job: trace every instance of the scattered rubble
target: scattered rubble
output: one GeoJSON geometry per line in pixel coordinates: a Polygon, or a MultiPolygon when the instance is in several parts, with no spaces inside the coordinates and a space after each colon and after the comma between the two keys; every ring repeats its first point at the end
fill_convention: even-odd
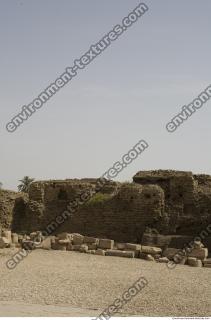
{"type": "Polygon", "coordinates": [[[172,260],[177,264],[187,265],[195,267],[211,267],[211,259],[208,259],[208,249],[199,241],[194,241],[192,250],[182,255],[179,254],[182,250],[174,248],[165,248],[163,251],[162,248],[131,243],[119,243],[109,239],[102,239],[83,235],[76,233],[68,233],[66,232],[60,233],[55,236],[43,236],[41,231],[33,232],[29,234],[20,235],[16,233],[13,233],[9,230],[4,230],[0,236],[0,249],[9,248],[22,248],[28,251],[37,249],[69,251],[76,251],[82,253],[99,255],[104,256],[111,256],[142,259],[149,261],[155,261],[159,263],[167,263],[172,260]]]}

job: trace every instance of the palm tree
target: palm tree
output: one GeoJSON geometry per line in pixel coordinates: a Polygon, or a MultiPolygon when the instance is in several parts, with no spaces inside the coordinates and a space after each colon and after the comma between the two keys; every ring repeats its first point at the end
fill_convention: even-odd
{"type": "Polygon", "coordinates": [[[34,181],[34,179],[29,177],[30,176],[25,176],[22,180],[18,180],[22,183],[19,185],[18,186],[18,190],[21,192],[27,193],[29,192],[29,188],[30,184],[34,181]]]}

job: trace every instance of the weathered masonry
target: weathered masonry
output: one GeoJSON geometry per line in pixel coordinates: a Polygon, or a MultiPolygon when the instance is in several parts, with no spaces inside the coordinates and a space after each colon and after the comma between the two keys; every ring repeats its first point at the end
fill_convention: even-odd
{"type": "MultiPolygon", "coordinates": [[[[165,244],[167,239],[173,239],[177,246],[181,245],[184,241],[196,236],[211,223],[211,176],[205,175],[194,175],[190,172],[166,170],[159,170],[155,171],[140,171],[133,178],[133,183],[108,182],[104,188],[76,212],[73,217],[65,222],[56,232],[66,231],[71,232],[77,232],[89,236],[103,237],[121,241],[140,243],[144,237],[145,241],[150,241],[154,244],[165,244]]],[[[73,200],[83,191],[94,187],[97,179],[71,179],[73,180],[39,181],[31,184],[28,201],[19,199],[19,206],[15,205],[15,214],[10,222],[13,230],[18,232],[23,231],[44,230],[50,221],[67,209],[68,203],[73,200]]],[[[211,239],[208,234],[205,243],[210,247],[211,239]]],[[[13,205],[7,210],[13,210],[13,205]]]]}

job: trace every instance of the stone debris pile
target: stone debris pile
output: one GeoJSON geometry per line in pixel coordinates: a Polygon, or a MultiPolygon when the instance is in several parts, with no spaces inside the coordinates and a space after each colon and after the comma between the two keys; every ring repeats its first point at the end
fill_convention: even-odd
{"type": "Polygon", "coordinates": [[[126,243],[120,243],[110,239],[104,239],[86,236],[76,233],[69,233],[65,232],[58,234],[55,236],[50,236],[44,237],[40,231],[33,232],[28,235],[27,234],[21,235],[13,233],[7,229],[0,234],[0,249],[9,248],[22,248],[26,250],[42,249],[47,250],[76,251],[82,253],[99,255],[104,256],[112,256],[128,258],[134,258],[143,259],[149,261],[154,261],[160,263],[168,263],[172,261],[176,264],[188,265],[194,267],[211,267],[211,260],[208,256],[208,249],[199,241],[194,241],[192,250],[181,256],[181,249],[171,248],[167,248],[164,250],[158,247],[141,245],[142,244],[126,243]]]}

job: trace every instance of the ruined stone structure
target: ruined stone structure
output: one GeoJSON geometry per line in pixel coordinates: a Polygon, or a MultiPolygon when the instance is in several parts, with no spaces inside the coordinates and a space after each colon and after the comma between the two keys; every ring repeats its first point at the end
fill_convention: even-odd
{"type": "MultiPolygon", "coordinates": [[[[156,171],[140,171],[133,178],[133,183],[126,183],[108,182],[103,189],[77,211],[75,212],[73,217],[65,222],[56,232],[76,232],[84,235],[108,238],[120,241],[139,243],[143,240],[143,236],[147,239],[148,230],[154,230],[155,234],[154,238],[151,236],[152,245],[160,241],[164,244],[168,238],[170,242],[172,235],[178,242],[182,235],[181,243],[200,233],[204,229],[211,223],[211,176],[205,175],[194,175],[190,172],[163,170],[156,171]],[[156,233],[165,237],[159,236],[156,233]]],[[[15,207],[12,223],[12,229],[19,232],[24,230],[28,232],[36,230],[44,230],[51,221],[66,210],[69,202],[74,200],[80,194],[86,190],[94,189],[96,184],[96,179],[76,179],[72,180],[32,182],[29,194],[29,201],[19,199],[15,207]]],[[[206,238],[206,244],[211,248],[211,237],[206,238]]],[[[14,207],[11,204],[11,211],[14,207]]],[[[2,223],[2,217],[0,221],[2,223]]]]}
{"type": "MultiPolygon", "coordinates": [[[[67,221],[59,230],[59,232],[65,231],[81,233],[85,235],[95,235],[101,237],[105,237],[117,240],[127,240],[140,241],[143,233],[147,225],[153,224],[154,220],[158,219],[163,210],[163,190],[157,186],[143,186],[135,183],[127,184],[122,184],[113,182],[109,182],[104,188],[74,214],[74,217],[67,221]],[[148,198],[148,194],[153,194],[153,201],[148,198]]],[[[29,201],[26,211],[26,218],[27,224],[24,228],[31,231],[36,227],[36,229],[43,229],[53,219],[66,210],[69,202],[74,200],[78,195],[86,190],[89,190],[95,187],[96,180],[74,180],[43,182],[36,182],[31,185],[29,196],[29,201]]]]}
{"type": "Polygon", "coordinates": [[[211,222],[211,176],[205,175],[194,175],[190,172],[160,170],[158,171],[147,171],[139,172],[133,177],[134,182],[143,185],[156,185],[162,188],[164,192],[164,204],[165,202],[164,210],[166,222],[166,229],[161,219],[160,231],[164,233],[193,235],[193,234],[197,233],[211,222]]]}
{"type": "Polygon", "coordinates": [[[21,218],[25,211],[25,206],[28,199],[28,196],[23,194],[24,193],[19,193],[11,191],[5,190],[0,190],[0,228],[3,229],[11,229],[13,225],[17,224],[22,223],[21,218]]]}

